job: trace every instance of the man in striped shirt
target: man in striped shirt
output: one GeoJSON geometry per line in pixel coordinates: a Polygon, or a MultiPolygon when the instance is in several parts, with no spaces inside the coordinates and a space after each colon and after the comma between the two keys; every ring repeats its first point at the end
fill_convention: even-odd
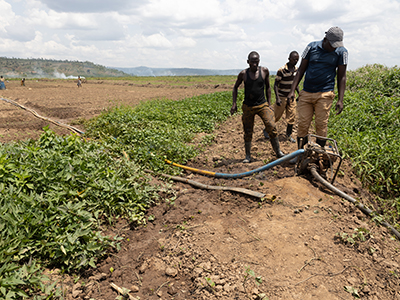
{"type": "MultiPolygon", "coordinates": [[[[287,98],[289,94],[294,77],[296,75],[297,69],[296,65],[299,59],[299,55],[297,51],[292,51],[289,56],[288,61],[285,65],[278,70],[275,78],[274,89],[276,100],[274,106],[275,122],[279,121],[285,111],[286,115],[287,124],[286,135],[290,142],[294,143],[296,142],[291,135],[293,130],[293,126],[295,122],[295,118],[296,114],[295,112],[296,108],[295,101],[287,98]]],[[[299,95],[299,90],[297,86],[296,90],[299,95]]]]}

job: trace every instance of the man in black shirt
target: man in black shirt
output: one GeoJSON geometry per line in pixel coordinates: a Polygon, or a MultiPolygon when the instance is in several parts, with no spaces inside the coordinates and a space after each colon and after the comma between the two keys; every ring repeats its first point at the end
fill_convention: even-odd
{"type": "Polygon", "coordinates": [[[233,103],[230,111],[232,116],[237,110],[237,99],[238,89],[241,83],[244,82],[245,96],[242,107],[243,114],[242,116],[242,120],[244,132],[245,150],[246,156],[243,162],[247,163],[251,162],[251,144],[254,126],[255,115],[259,115],[262,120],[269,135],[272,147],[278,158],[283,157],[284,153],[281,152],[278,138],[278,134],[275,123],[275,118],[274,113],[269,106],[271,105],[271,91],[269,79],[269,70],[265,67],[259,67],[260,57],[258,53],[253,50],[248,56],[247,64],[248,62],[250,68],[243,70],[239,73],[232,93],[233,103]]]}

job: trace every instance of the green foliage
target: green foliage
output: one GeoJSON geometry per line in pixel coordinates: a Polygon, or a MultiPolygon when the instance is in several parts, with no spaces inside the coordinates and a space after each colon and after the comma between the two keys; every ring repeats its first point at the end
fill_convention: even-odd
{"type": "Polygon", "coordinates": [[[146,208],[157,198],[157,189],[149,184],[141,169],[136,165],[126,160],[117,159],[105,144],[86,141],[77,136],[60,137],[47,130],[39,140],[0,146],[0,294],[8,299],[26,298],[38,291],[47,290],[43,284],[42,267],[56,267],[67,272],[75,272],[88,267],[95,267],[96,260],[111,247],[118,247],[118,240],[103,236],[97,226],[104,221],[111,221],[118,217],[125,217],[131,221],[142,222],[146,208]]]}
{"type": "Polygon", "coordinates": [[[197,145],[190,144],[196,133],[205,132],[209,135],[204,136],[204,143],[200,142],[200,146],[209,143],[213,131],[217,125],[228,117],[231,104],[231,92],[222,92],[185,99],[180,101],[166,100],[157,100],[143,103],[135,108],[127,107],[114,108],[91,121],[87,126],[87,135],[99,139],[107,140],[111,148],[122,150],[134,161],[145,168],[171,173],[181,172],[165,164],[164,158],[179,163],[185,163],[196,156],[201,149],[197,145]]]}
{"type": "Polygon", "coordinates": [[[213,288],[215,287],[215,283],[213,282],[211,278],[207,277],[205,277],[206,281],[212,289],[213,288]]]}
{"type": "Polygon", "coordinates": [[[99,226],[105,222],[112,223],[116,219],[122,217],[136,223],[145,223],[144,212],[158,197],[159,187],[151,186],[143,168],[173,172],[180,172],[165,163],[165,158],[184,163],[195,156],[201,149],[191,144],[196,133],[204,132],[208,133],[199,145],[207,145],[213,137],[212,132],[218,124],[228,118],[231,101],[231,93],[218,93],[178,101],[162,100],[147,102],[135,108],[123,107],[113,109],[90,122],[86,140],[77,136],[59,137],[47,129],[39,140],[0,145],[0,298],[13,299],[30,298],[41,299],[39,294],[54,298],[58,292],[55,283],[47,284],[48,279],[42,275],[44,268],[56,267],[65,272],[73,273],[89,267],[95,267],[96,261],[111,248],[119,248],[119,238],[102,236],[99,226]]]}
{"type": "Polygon", "coordinates": [[[394,219],[399,220],[400,208],[400,142],[400,95],[399,91],[400,85],[400,71],[399,67],[388,68],[381,65],[369,65],[354,71],[348,72],[347,90],[344,101],[345,109],[341,115],[336,116],[333,108],[329,123],[329,135],[336,140],[343,150],[345,157],[350,157],[356,172],[364,184],[381,197],[386,198],[385,211],[389,207],[397,210],[397,215],[394,219]]]}
{"type": "MultiPolygon", "coordinates": [[[[260,276],[256,276],[254,271],[249,267],[246,267],[243,283],[242,284],[246,294],[247,298],[251,299],[246,290],[246,286],[245,285],[248,279],[250,278],[254,278],[256,284],[258,287],[261,283],[262,285],[262,277],[260,276]]],[[[257,295],[258,298],[256,299],[268,300],[268,297],[263,293],[257,295]]]]}
{"type": "Polygon", "coordinates": [[[344,232],[338,233],[336,234],[343,243],[348,244],[355,246],[362,242],[364,242],[372,237],[368,229],[362,228],[355,228],[355,233],[351,234],[351,235],[344,232]]]}
{"type": "Polygon", "coordinates": [[[393,96],[397,97],[400,96],[399,92],[400,90],[400,69],[396,66],[391,68],[378,64],[371,65],[367,65],[356,70],[347,73],[347,90],[354,92],[364,90],[368,92],[373,96],[386,96],[390,97],[393,96]]]}
{"type": "Polygon", "coordinates": [[[246,281],[250,278],[254,278],[256,285],[260,285],[262,282],[262,277],[260,276],[256,276],[254,271],[249,267],[246,267],[246,271],[245,269],[246,274],[245,274],[243,283],[243,287],[245,287],[245,285],[246,281]]]}

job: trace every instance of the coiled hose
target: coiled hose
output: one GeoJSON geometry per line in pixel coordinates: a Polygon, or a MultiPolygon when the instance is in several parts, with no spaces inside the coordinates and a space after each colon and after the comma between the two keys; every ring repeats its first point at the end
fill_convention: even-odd
{"type": "MultiPolygon", "coordinates": [[[[321,176],[317,171],[317,166],[313,164],[311,164],[309,168],[311,172],[311,173],[314,177],[316,179],[327,188],[338,195],[354,204],[357,208],[358,208],[365,214],[369,216],[377,216],[377,214],[373,211],[367,208],[361,203],[355,199],[343,192],[338,189],[331,184],[322,177],[321,176]]],[[[390,229],[395,236],[400,240],[400,234],[395,228],[385,221],[384,220],[379,223],[386,227],[390,229]]]]}

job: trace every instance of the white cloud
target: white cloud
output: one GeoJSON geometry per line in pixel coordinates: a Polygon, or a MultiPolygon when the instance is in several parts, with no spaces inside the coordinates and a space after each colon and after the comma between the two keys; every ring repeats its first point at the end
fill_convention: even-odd
{"type": "Polygon", "coordinates": [[[170,0],[150,0],[149,2],[138,9],[142,16],[146,19],[152,20],[156,22],[162,22],[168,26],[184,26],[192,24],[207,22],[214,22],[221,15],[222,11],[220,8],[220,1],[216,0],[189,1],[185,0],[175,0],[171,2],[170,0]]]}
{"type": "Polygon", "coordinates": [[[135,2],[127,0],[115,0],[111,1],[97,0],[71,0],[67,1],[53,0],[42,0],[38,2],[42,3],[52,10],[59,12],[76,12],[85,13],[102,12],[119,11],[123,11],[132,7],[135,2]]]}
{"type": "Polygon", "coordinates": [[[191,48],[195,47],[197,43],[195,42],[197,41],[192,38],[183,37],[179,37],[172,41],[173,45],[178,49],[181,48],[191,48]]]}
{"type": "Polygon", "coordinates": [[[245,68],[247,54],[253,49],[261,54],[261,63],[273,71],[285,63],[289,52],[296,49],[300,54],[309,42],[322,39],[326,30],[332,26],[341,26],[345,34],[344,42],[349,51],[349,68],[353,69],[366,64],[377,63],[393,66],[400,61],[398,33],[400,29],[400,2],[395,0],[352,0],[325,1],[313,0],[261,0],[257,1],[243,0],[208,0],[198,1],[176,0],[144,0],[140,1],[120,0],[109,1],[97,0],[73,0],[69,1],[47,0],[0,0],[0,56],[15,57],[39,57],[57,59],[87,60],[108,66],[132,67],[142,65],[152,67],[183,67],[224,69],[245,68]]]}
{"type": "Polygon", "coordinates": [[[6,27],[10,25],[10,23],[12,23],[15,18],[15,15],[13,11],[12,12],[12,7],[10,4],[3,0],[0,0],[0,8],[1,6],[0,13],[0,37],[5,33],[7,33],[6,27]]]}

